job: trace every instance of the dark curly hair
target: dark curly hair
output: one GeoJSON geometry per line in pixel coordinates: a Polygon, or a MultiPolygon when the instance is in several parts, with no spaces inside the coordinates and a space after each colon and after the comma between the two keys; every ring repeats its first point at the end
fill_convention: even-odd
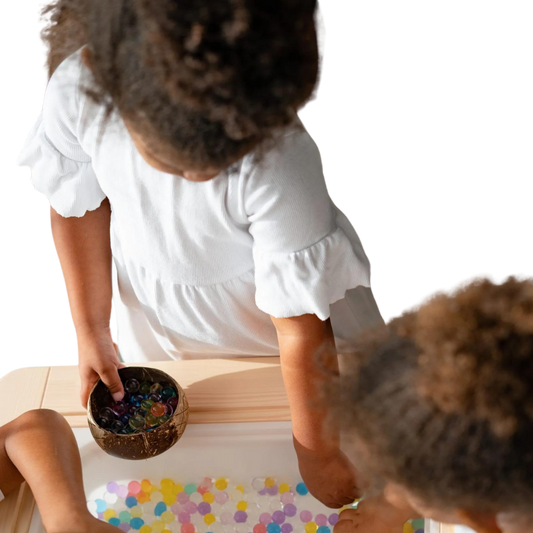
{"type": "Polygon", "coordinates": [[[49,48],[48,66],[51,74],[63,59],[86,44],[92,54],[92,68],[96,89],[89,89],[91,95],[134,123],[137,130],[173,147],[187,162],[200,169],[209,166],[226,167],[273,135],[275,131],[293,124],[298,110],[312,95],[317,82],[319,61],[315,20],[316,0],[57,0],[44,8],[43,14],[49,22],[42,35],[49,48]]]}
{"type": "Polygon", "coordinates": [[[384,329],[365,340],[342,379],[338,416],[349,432],[357,437],[371,456],[371,470],[384,478],[402,485],[426,502],[440,507],[486,510],[497,506],[503,511],[518,511],[533,515],[533,281],[510,278],[500,285],[481,279],[449,295],[438,295],[417,310],[394,320],[384,329]]]}

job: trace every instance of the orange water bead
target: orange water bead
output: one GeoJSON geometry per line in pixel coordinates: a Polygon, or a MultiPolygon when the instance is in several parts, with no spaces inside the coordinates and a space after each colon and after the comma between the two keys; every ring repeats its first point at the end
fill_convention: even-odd
{"type": "Polygon", "coordinates": [[[137,496],[137,501],[142,504],[147,502],[150,501],[150,496],[144,492],[141,491],[137,496]]]}

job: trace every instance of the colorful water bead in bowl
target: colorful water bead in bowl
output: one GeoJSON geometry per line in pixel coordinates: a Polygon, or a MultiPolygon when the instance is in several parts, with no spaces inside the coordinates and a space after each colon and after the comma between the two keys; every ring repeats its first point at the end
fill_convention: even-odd
{"type": "Polygon", "coordinates": [[[124,383],[125,395],[124,401],[120,401],[101,408],[96,422],[102,428],[117,434],[130,434],[144,430],[149,431],[167,422],[174,412],[179,402],[178,392],[172,387],[158,383],[144,382],[140,383],[136,378],[130,378],[124,383]]]}

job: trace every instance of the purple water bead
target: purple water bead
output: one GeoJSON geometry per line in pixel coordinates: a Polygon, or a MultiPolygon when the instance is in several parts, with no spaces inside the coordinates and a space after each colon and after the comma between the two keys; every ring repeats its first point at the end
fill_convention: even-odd
{"type": "Polygon", "coordinates": [[[200,502],[197,507],[198,512],[203,516],[210,513],[211,511],[211,505],[208,503],[204,501],[202,502],[200,502]]]}
{"type": "Polygon", "coordinates": [[[300,518],[302,522],[307,523],[311,521],[313,517],[312,513],[310,511],[306,510],[305,510],[300,513],[300,518]]]}
{"type": "Polygon", "coordinates": [[[279,486],[275,485],[272,487],[267,488],[267,493],[271,496],[276,496],[278,493],[278,487],[279,486]]]}
{"type": "Polygon", "coordinates": [[[335,526],[337,523],[339,519],[339,517],[338,513],[333,513],[328,517],[328,521],[330,525],[335,526]]]}
{"type": "Polygon", "coordinates": [[[273,513],[272,516],[273,521],[278,524],[283,524],[281,523],[285,522],[286,516],[284,512],[278,510],[273,513]]]}
{"type": "Polygon", "coordinates": [[[293,529],[293,526],[289,523],[284,523],[281,527],[281,533],[292,533],[293,529]]]}
{"type": "Polygon", "coordinates": [[[115,482],[109,482],[107,485],[107,491],[112,494],[116,494],[118,490],[119,485],[115,482]]]}
{"type": "Polygon", "coordinates": [[[266,525],[272,522],[272,516],[268,513],[262,513],[259,518],[259,522],[266,525]]]}
{"type": "Polygon", "coordinates": [[[257,493],[262,496],[269,494],[267,492],[267,488],[265,487],[257,493]]]}
{"type": "Polygon", "coordinates": [[[283,507],[283,511],[286,516],[290,517],[294,517],[297,513],[297,509],[295,505],[293,504],[288,504],[283,507]]]}
{"type": "Polygon", "coordinates": [[[125,414],[127,409],[126,405],[123,401],[119,401],[115,403],[114,403],[112,407],[112,410],[116,416],[121,416],[125,414]]]}
{"type": "Polygon", "coordinates": [[[189,523],[191,518],[189,513],[185,512],[180,512],[178,515],[178,520],[181,524],[188,523],[189,523]]]}
{"type": "Polygon", "coordinates": [[[246,512],[244,511],[238,510],[234,515],[234,519],[236,523],[245,523],[247,520],[248,516],[246,512]]]}
{"type": "Polygon", "coordinates": [[[126,532],[130,531],[131,527],[129,523],[124,523],[126,522],[122,523],[118,526],[122,531],[126,532]]]}

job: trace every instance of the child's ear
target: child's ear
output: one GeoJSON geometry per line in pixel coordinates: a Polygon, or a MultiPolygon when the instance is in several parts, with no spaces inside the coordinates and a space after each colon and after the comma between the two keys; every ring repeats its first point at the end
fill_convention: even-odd
{"type": "Polygon", "coordinates": [[[86,46],[82,49],[81,53],[81,57],[84,64],[88,69],[92,71],[93,69],[92,57],[92,53],[89,48],[86,46]]]}
{"type": "Polygon", "coordinates": [[[472,511],[462,510],[458,510],[457,515],[461,520],[463,524],[479,533],[503,533],[497,523],[496,513],[479,513],[472,511]]]}

